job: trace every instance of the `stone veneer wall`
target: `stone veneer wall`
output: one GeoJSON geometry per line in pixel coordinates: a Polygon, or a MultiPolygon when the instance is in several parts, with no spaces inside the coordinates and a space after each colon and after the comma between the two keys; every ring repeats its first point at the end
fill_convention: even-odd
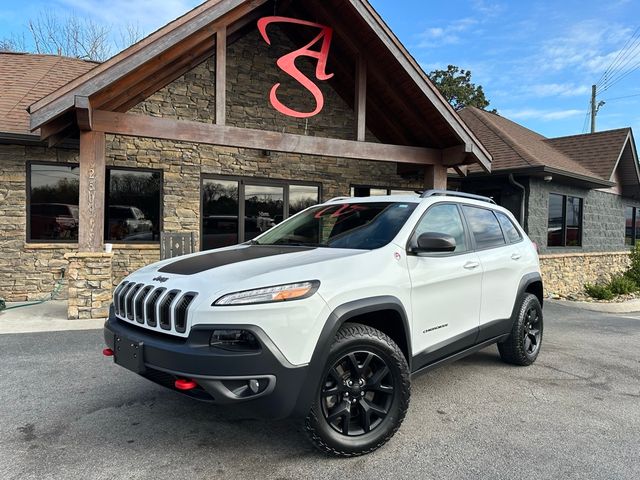
{"type": "Polygon", "coordinates": [[[80,319],[96,319],[108,317],[109,310],[112,294],[112,253],[71,252],[64,255],[68,262],[68,279],[69,283],[68,294],[68,316],[69,320],[80,319]]]}
{"type": "Polygon", "coordinates": [[[563,296],[583,292],[585,283],[595,283],[601,281],[607,281],[611,275],[623,272],[629,266],[630,260],[628,251],[623,252],[550,254],[540,256],[540,262],[544,285],[545,296],[563,296]]]}

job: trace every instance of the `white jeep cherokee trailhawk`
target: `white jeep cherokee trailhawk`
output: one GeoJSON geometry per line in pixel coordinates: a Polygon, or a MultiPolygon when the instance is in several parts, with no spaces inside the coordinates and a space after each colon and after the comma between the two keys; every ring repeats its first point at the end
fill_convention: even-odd
{"type": "Polygon", "coordinates": [[[409,405],[411,375],[462,357],[496,342],[503,361],[518,365],[531,365],[539,354],[543,330],[543,290],[536,249],[510,213],[487,198],[447,191],[426,191],[421,197],[399,196],[335,199],[302,211],[248,243],[167,260],[143,268],[128,276],[115,290],[111,315],[105,325],[106,355],[113,355],[116,363],[162,385],[201,400],[243,406],[253,415],[281,418],[292,416],[303,417],[312,442],[324,452],[346,456],[368,453],[384,444],[399,428],[409,405]]]}

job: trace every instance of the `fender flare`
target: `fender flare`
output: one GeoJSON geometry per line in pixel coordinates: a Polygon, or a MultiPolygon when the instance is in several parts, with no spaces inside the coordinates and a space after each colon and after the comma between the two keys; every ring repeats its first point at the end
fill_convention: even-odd
{"type": "MultiPolygon", "coordinates": [[[[536,282],[540,282],[542,285],[542,278],[539,272],[533,272],[525,275],[521,279],[519,284],[515,302],[513,308],[511,316],[512,322],[511,327],[515,321],[518,312],[520,303],[525,292],[530,285],[536,282]]],[[[543,304],[542,298],[540,303],[543,304]]]]}
{"type": "Polygon", "coordinates": [[[329,356],[331,346],[336,334],[342,325],[357,316],[382,310],[392,310],[398,313],[403,323],[408,353],[408,363],[410,369],[412,356],[411,347],[411,342],[409,321],[402,302],[395,296],[377,296],[357,300],[345,303],[334,309],[327,319],[318,340],[307,369],[307,375],[299,394],[294,415],[298,417],[305,417],[309,412],[319,385],[324,368],[329,356]]]}

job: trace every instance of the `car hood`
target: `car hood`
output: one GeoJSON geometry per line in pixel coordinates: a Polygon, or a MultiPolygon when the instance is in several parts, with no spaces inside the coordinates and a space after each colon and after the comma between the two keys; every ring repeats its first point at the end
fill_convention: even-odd
{"type": "Polygon", "coordinates": [[[162,261],[143,268],[131,274],[126,280],[165,287],[169,289],[191,290],[198,292],[206,291],[216,295],[225,292],[310,280],[321,280],[328,275],[335,275],[337,268],[345,268],[348,259],[369,253],[365,250],[287,246],[236,245],[236,246],[188,255],[162,261]]]}

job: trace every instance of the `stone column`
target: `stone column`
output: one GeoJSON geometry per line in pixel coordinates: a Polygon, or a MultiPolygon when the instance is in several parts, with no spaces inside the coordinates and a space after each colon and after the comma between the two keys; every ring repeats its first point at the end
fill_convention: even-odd
{"type": "Polygon", "coordinates": [[[100,319],[108,317],[110,303],[112,295],[112,253],[90,252],[74,252],[64,254],[69,263],[67,271],[68,283],[68,319],[100,319]]]}

